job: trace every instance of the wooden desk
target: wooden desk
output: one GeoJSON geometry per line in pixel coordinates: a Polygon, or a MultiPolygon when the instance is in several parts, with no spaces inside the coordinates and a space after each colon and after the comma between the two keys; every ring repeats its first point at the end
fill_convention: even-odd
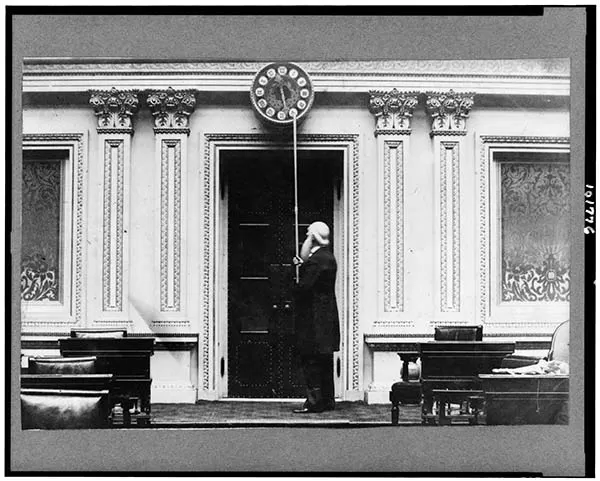
{"type": "Polygon", "coordinates": [[[68,357],[97,356],[96,369],[97,373],[113,374],[113,381],[111,387],[111,399],[114,404],[121,404],[123,411],[123,425],[131,425],[130,409],[135,408],[138,424],[146,424],[150,422],[151,403],[150,396],[151,383],[150,372],[150,357],[154,352],[154,338],[148,337],[124,337],[122,338],[67,338],[59,339],[59,347],[62,356],[68,357]]]}
{"type": "MultiPolygon", "coordinates": [[[[480,408],[479,401],[483,385],[477,375],[484,373],[491,373],[494,368],[500,367],[502,359],[515,351],[515,343],[505,342],[461,341],[434,341],[419,344],[419,348],[421,360],[421,378],[423,395],[422,418],[424,423],[435,423],[440,421],[439,410],[448,403],[460,401],[466,405],[460,417],[476,422],[480,408]],[[440,390],[448,390],[453,392],[451,397],[443,396],[440,390]],[[434,402],[438,404],[438,413],[433,413],[434,402]]],[[[443,422],[451,422],[453,418],[445,413],[441,418],[443,422]]]]}
{"type": "Polygon", "coordinates": [[[521,375],[499,374],[479,374],[484,391],[486,424],[495,425],[518,424],[568,424],[569,375],[521,375]]]}

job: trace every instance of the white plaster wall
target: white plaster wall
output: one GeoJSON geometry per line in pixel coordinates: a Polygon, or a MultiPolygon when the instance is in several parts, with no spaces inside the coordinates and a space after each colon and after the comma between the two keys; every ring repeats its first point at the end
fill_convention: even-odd
{"type": "Polygon", "coordinates": [[[157,350],[151,358],[151,367],[152,385],[151,398],[153,403],[195,403],[197,396],[197,385],[195,381],[190,378],[190,374],[195,371],[193,368],[193,357],[191,351],[157,350]]]}
{"type": "MultiPolygon", "coordinates": [[[[437,194],[433,189],[435,162],[429,122],[422,105],[414,113],[409,149],[406,153],[404,166],[405,264],[405,312],[383,314],[387,319],[413,319],[423,333],[428,332],[427,324],[434,317],[433,286],[439,267],[435,265],[433,233],[435,222],[433,206],[437,194]]],[[[135,120],[135,132],[131,145],[131,185],[128,191],[130,206],[129,318],[133,321],[132,332],[152,332],[151,321],[160,317],[159,275],[156,266],[160,245],[160,234],[158,230],[160,184],[155,155],[155,142],[150,112],[142,107],[135,120]]],[[[360,335],[371,330],[374,322],[382,314],[377,291],[382,270],[378,264],[377,239],[378,179],[376,141],[373,134],[374,119],[365,106],[316,106],[299,129],[300,133],[342,133],[359,134],[360,178],[360,335]]],[[[190,118],[191,134],[188,139],[188,156],[183,160],[182,174],[188,193],[182,213],[186,229],[186,249],[182,253],[183,279],[187,289],[179,316],[190,321],[190,332],[199,333],[202,316],[199,291],[202,236],[202,180],[199,174],[204,155],[203,134],[208,133],[264,133],[265,128],[246,105],[238,106],[199,105],[190,118]]],[[[89,132],[89,140],[86,273],[86,300],[83,314],[88,324],[102,316],[102,231],[103,160],[98,148],[95,117],[90,107],[45,106],[24,108],[23,121],[24,133],[59,132],[89,132]]],[[[460,158],[462,205],[476,205],[475,168],[479,153],[475,151],[475,135],[569,136],[569,111],[506,109],[478,109],[476,104],[467,122],[468,131],[460,158]]],[[[471,320],[475,308],[476,278],[476,210],[461,211],[461,268],[463,308],[456,319],[471,320]]],[[[190,352],[159,351],[152,359],[152,372],[156,385],[189,385],[193,372],[190,352]]],[[[378,353],[376,361],[365,359],[364,364],[373,366],[372,373],[365,374],[365,381],[377,385],[394,380],[400,364],[395,353],[378,353]]]]}

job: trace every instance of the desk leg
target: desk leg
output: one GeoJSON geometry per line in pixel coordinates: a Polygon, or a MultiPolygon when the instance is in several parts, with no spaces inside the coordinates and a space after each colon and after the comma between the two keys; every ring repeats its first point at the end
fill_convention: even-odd
{"type": "Polygon", "coordinates": [[[399,403],[397,400],[392,402],[392,408],[391,417],[392,425],[398,425],[399,419],[399,403]]]}
{"type": "Polygon", "coordinates": [[[447,405],[450,406],[450,402],[445,399],[444,397],[440,397],[439,402],[438,400],[439,406],[438,412],[439,424],[442,425],[448,425],[452,424],[450,419],[447,415],[447,405]]]}
{"type": "Polygon", "coordinates": [[[123,425],[126,426],[130,426],[131,424],[131,418],[130,409],[132,405],[131,401],[128,397],[127,399],[122,401],[121,405],[123,410],[123,425]]]}

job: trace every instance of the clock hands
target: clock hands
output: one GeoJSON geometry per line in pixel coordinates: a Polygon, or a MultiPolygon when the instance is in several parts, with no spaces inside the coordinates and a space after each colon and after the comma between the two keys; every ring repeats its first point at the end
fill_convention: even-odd
{"type": "Polygon", "coordinates": [[[279,88],[283,104],[283,109],[285,109],[287,108],[283,85],[280,82],[279,87],[279,88]]]}

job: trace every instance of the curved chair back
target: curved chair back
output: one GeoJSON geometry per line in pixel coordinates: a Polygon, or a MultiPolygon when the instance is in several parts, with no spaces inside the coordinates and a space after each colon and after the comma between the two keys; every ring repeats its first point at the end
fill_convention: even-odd
{"type": "Polygon", "coordinates": [[[108,427],[108,419],[110,411],[110,407],[108,398],[109,394],[108,390],[96,391],[87,391],[40,389],[22,389],[20,396],[22,429],[76,429],[108,427]]]}
{"type": "Polygon", "coordinates": [[[482,341],[482,334],[483,326],[479,325],[474,326],[440,326],[435,328],[434,336],[434,340],[439,341],[482,341]]]}
{"type": "Polygon", "coordinates": [[[76,357],[68,358],[64,357],[50,358],[29,358],[29,373],[34,374],[96,374],[96,356],[90,356],[88,357],[76,357]]]}
{"type": "Polygon", "coordinates": [[[554,360],[569,363],[569,359],[570,325],[569,321],[565,321],[558,326],[553,334],[551,344],[550,350],[548,354],[548,360],[554,360]]]}
{"type": "Polygon", "coordinates": [[[108,329],[80,328],[82,329],[72,329],[69,337],[76,338],[120,338],[127,337],[127,330],[122,328],[108,329]]]}

